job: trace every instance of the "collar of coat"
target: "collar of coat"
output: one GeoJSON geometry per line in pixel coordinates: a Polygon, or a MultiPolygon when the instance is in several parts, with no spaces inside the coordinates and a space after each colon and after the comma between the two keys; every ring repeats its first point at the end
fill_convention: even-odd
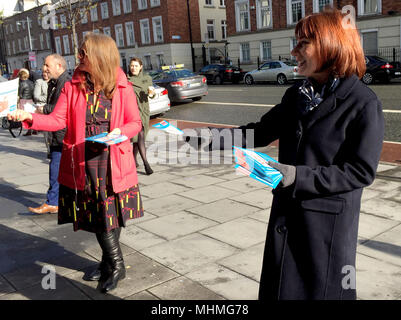
{"type": "MultiPolygon", "coordinates": [[[[119,66],[117,69],[117,77],[116,81],[117,87],[126,87],[129,85],[130,85],[125,74],[121,68],[119,66]]],[[[80,82],[85,81],[85,73],[80,70],[77,68],[74,73],[72,78],[71,83],[76,85],[82,83],[80,82]]]]}

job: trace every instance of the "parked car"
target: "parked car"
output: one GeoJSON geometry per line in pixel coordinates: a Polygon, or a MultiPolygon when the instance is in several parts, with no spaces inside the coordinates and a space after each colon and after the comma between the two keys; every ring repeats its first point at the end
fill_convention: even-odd
{"type": "Polygon", "coordinates": [[[376,80],[386,82],[390,82],[390,80],[396,78],[401,77],[401,66],[400,62],[390,62],[386,59],[378,56],[365,56],[366,67],[366,71],[364,75],[361,80],[366,84],[371,84],[376,80]]]}
{"type": "Polygon", "coordinates": [[[168,93],[167,89],[161,87],[154,83],[154,87],[156,92],[155,98],[149,99],[149,102],[150,116],[157,115],[164,113],[170,110],[170,100],[168,97],[168,93]]]}
{"type": "Polygon", "coordinates": [[[200,100],[203,96],[208,94],[208,89],[206,77],[194,74],[193,72],[183,67],[183,65],[178,65],[174,66],[165,66],[157,73],[152,76],[154,83],[168,90],[168,95],[170,100],[175,102],[185,100],[187,99],[200,100]]]}
{"type": "Polygon", "coordinates": [[[244,73],[243,70],[235,66],[219,64],[211,64],[203,67],[199,72],[199,74],[205,76],[207,80],[207,83],[221,84],[225,82],[237,83],[241,81],[243,78],[244,73]]]}
{"type": "Polygon", "coordinates": [[[263,64],[259,68],[246,73],[244,77],[244,81],[248,86],[256,82],[269,81],[274,81],[281,85],[285,84],[289,81],[292,81],[306,78],[298,73],[298,68],[296,62],[290,61],[285,61],[273,60],[275,61],[270,61],[263,64]]]}

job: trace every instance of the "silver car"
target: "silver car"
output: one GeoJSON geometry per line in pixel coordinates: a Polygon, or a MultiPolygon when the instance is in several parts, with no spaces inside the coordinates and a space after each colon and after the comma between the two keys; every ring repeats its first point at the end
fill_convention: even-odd
{"type": "Polygon", "coordinates": [[[168,93],[167,89],[161,87],[155,84],[154,86],[155,90],[155,94],[156,93],[154,98],[149,99],[149,106],[150,116],[159,115],[164,113],[170,110],[170,101],[168,97],[168,93]]]}
{"type": "Polygon", "coordinates": [[[277,60],[273,61],[270,61],[263,64],[259,68],[246,73],[244,77],[244,82],[248,85],[258,82],[267,81],[272,81],[276,82],[280,85],[286,84],[289,80],[290,81],[301,79],[305,79],[306,78],[298,73],[298,68],[296,63],[292,61],[282,61],[277,60]]]}

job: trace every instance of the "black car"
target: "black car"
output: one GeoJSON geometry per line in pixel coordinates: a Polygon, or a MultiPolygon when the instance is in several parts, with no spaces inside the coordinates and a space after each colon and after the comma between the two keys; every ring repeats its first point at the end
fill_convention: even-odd
{"type": "Polygon", "coordinates": [[[208,83],[221,84],[224,82],[239,83],[243,78],[244,72],[239,68],[235,66],[219,64],[211,64],[202,68],[199,72],[200,75],[204,75],[207,79],[208,83]]]}
{"type": "Polygon", "coordinates": [[[183,65],[177,65],[173,66],[164,66],[156,73],[151,74],[154,83],[168,90],[168,95],[170,100],[175,102],[190,99],[195,101],[201,99],[201,97],[208,94],[208,88],[206,78],[203,76],[194,74],[193,72],[187,69],[183,68],[183,65]]]}
{"type": "Polygon", "coordinates": [[[400,62],[390,62],[386,59],[378,56],[365,56],[366,67],[366,71],[362,79],[365,84],[370,84],[377,80],[388,83],[391,79],[401,77],[401,66],[400,62]]]}

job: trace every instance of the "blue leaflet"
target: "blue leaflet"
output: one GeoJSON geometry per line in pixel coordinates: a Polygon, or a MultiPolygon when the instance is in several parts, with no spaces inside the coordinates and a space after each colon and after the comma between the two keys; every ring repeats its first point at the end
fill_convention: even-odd
{"type": "Polygon", "coordinates": [[[277,170],[268,165],[267,161],[272,161],[277,162],[276,160],[265,154],[238,147],[233,147],[233,151],[237,165],[235,167],[236,171],[248,176],[256,180],[268,185],[274,189],[282,179],[282,174],[277,170]]]}
{"type": "Polygon", "coordinates": [[[103,133],[90,137],[86,138],[85,141],[91,141],[108,145],[111,145],[119,143],[124,141],[128,139],[128,137],[124,135],[114,135],[110,138],[111,137],[107,137],[108,133],[109,132],[103,132],[103,133]]]}

